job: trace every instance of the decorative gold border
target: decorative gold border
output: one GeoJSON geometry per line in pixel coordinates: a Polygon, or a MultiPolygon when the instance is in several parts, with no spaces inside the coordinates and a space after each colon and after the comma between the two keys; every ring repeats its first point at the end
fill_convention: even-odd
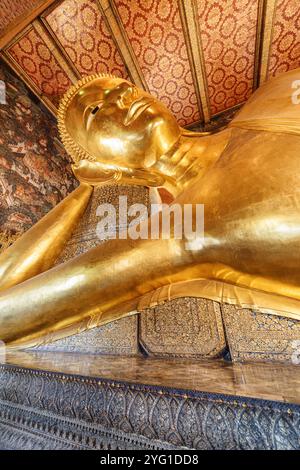
{"type": "Polygon", "coordinates": [[[263,22],[261,46],[261,57],[259,75],[258,84],[259,86],[267,80],[268,76],[268,72],[270,56],[273,34],[274,23],[277,4],[277,0],[265,0],[264,3],[263,22]]]}

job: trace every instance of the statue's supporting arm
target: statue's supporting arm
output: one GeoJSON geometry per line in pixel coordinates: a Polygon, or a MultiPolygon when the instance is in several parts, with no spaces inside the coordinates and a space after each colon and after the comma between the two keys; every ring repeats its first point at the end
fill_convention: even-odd
{"type": "Polygon", "coordinates": [[[92,187],[86,184],[82,184],[62,201],[22,236],[0,256],[0,291],[7,289],[26,280],[31,278],[44,271],[52,267],[54,263],[83,213],[86,207],[92,193],[92,187]]]}
{"type": "Polygon", "coordinates": [[[122,184],[130,184],[159,187],[163,185],[165,178],[161,175],[153,170],[145,169],[136,169],[124,168],[119,166],[113,165],[109,168],[100,162],[91,162],[85,159],[77,163],[72,165],[73,172],[76,178],[83,183],[95,185],[113,184],[122,180],[122,184]]]}
{"type": "Polygon", "coordinates": [[[190,257],[189,251],[185,250],[183,240],[111,240],[69,261],[16,286],[0,295],[0,338],[9,346],[21,345],[36,339],[37,343],[43,338],[56,332],[69,327],[85,319],[98,317],[97,325],[102,325],[102,314],[106,323],[120,317],[121,309],[108,320],[105,312],[126,302],[139,297],[145,293],[174,281],[185,279],[188,270],[193,269],[193,261],[190,257]]]}

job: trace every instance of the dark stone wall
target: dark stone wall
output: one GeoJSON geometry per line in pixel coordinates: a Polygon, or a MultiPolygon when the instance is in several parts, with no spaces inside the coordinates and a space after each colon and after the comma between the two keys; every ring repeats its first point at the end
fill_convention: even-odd
{"type": "Polygon", "coordinates": [[[78,185],[71,172],[70,161],[59,140],[55,118],[43,107],[26,87],[9,69],[4,63],[0,60],[0,80],[4,81],[6,88],[6,104],[0,104],[0,235],[4,233],[8,234],[15,238],[28,229],[78,185]]]}

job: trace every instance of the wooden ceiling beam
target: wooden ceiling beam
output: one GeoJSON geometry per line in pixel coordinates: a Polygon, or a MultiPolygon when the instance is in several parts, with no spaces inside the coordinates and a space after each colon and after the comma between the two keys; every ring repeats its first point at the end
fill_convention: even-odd
{"type": "Polygon", "coordinates": [[[196,92],[202,111],[203,118],[205,123],[209,122],[211,117],[207,82],[201,38],[199,23],[197,19],[196,5],[194,0],[186,0],[183,2],[179,0],[178,2],[183,25],[185,38],[187,43],[192,73],[194,77],[196,92]]]}
{"type": "Polygon", "coordinates": [[[52,53],[55,58],[61,67],[67,75],[72,83],[77,83],[78,77],[72,68],[62,52],[60,46],[52,35],[48,31],[40,19],[36,19],[32,24],[41,37],[44,42],[52,53]]]}
{"type": "Polygon", "coordinates": [[[273,37],[273,32],[274,20],[277,2],[277,0],[264,0],[263,17],[262,27],[261,42],[261,50],[260,65],[258,73],[258,87],[262,84],[267,80],[268,76],[268,72],[272,41],[273,37]]]}
{"type": "Polygon", "coordinates": [[[0,50],[4,49],[13,39],[15,37],[23,30],[33,21],[46,9],[57,0],[41,0],[36,7],[30,11],[24,14],[19,17],[14,21],[8,25],[4,32],[0,35],[0,50]]]}
{"type": "Polygon", "coordinates": [[[258,11],[257,15],[256,34],[254,65],[253,90],[254,92],[258,88],[259,84],[260,73],[262,56],[262,38],[264,25],[265,5],[265,0],[258,0],[258,11]]]}
{"type": "MultiPolygon", "coordinates": [[[[57,1],[48,7],[38,18],[41,22],[46,30],[47,30],[48,34],[52,39],[55,45],[56,50],[59,51],[61,56],[63,57],[69,68],[78,81],[82,76],[79,71],[69,57],[66,52],[59,39],[55,33],[50,26],[47,20],[48,15],[56,8],[63,4],[64,0],[55,0],[57,1]]],[[[74,82],[73,77],[71,82],[74,82]]]]}
{"type": "Polygon", "coordinates": [[[36,19],[23,30],[16,35],[5,47],[0,53],[0,56],[24,82],[29,88],[40,100],[55,117],[57,113],[57,108],[48,97],[44,95],[34,82],[26,73],[10,53],[9,49],[25,35],[27,34],[30,29],[34,28],[38,33],[57,61],[60,66],[69,78],[72,84],[78,80],[78,78],[64,57],[52,36],[48,33],[40,19],[36,19]]]}
{"type": "Polygon", "coordinates": [[[16,74],[25,84],[29,88],[31,92],[37,96],[37,97],[53,115],[56,117],[57,110],[54,104],[45,96],[41,92],[33,81],[24,71],[10,54],[5,49],[0,52],[0,57],[16,74]]]}
{"type": "Polygon", "coordinates": [[[127,35],[124,28],[113,0],[97,0],[100,11],[109,29],[120,54],[134,83],[139,87],[149,91],[143,74],[139,66],[127,35]]]}

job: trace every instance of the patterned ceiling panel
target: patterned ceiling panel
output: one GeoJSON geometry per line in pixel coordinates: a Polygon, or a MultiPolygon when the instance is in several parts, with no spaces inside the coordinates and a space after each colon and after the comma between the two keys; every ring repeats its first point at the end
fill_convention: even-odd
{"type": "Polygon", "coordinates": [[[53,103],[57,106],[60,98],[71,85],[71,82],[67,75],[56,59],[54,55],[35,28],[31,27],[21,39],[20,39],[8,49],[8,53],[14,58],[23,71],[32,81],[40,91],[42,95],[45,95],[53,103]]]}
{"type": "Polygon", "coordinates": [[[253,90],[255,52],[258,10],[258,1],[254,0],[212,0],[195,0],[197,4],[197,10],[203,50],[211,111],[213,115],[243,102],[249,97],[253,90]]]}
{"type": "Polygon", "coordinates": [[[211,117],[245,102],[259,83],[263,83],[266,78],[300,66],[300,17],[299,0],[46,0],[2,0],[0,6],[0,53],[22,77],[53,112],[60,96],[77,77],[104,72],[131,79],[141,86],[147,87],[152,94],[164,102],[177,118],[182,126],[205,121],[208,126],[211,117]],[[22,23],[12,31],[17,35],[15,39],[8,35],[1,36],[1,28],[8,32],[7,26],[20,15],[30,13],[30,18],[34,18],[34,10],[38,16],[28,27],[22,23]],[[49,5],[43,14],[38,4],[49,5]]]}
{"type": "Polygon", "coordinates": [[[24,1],[16,0],[1,0],[0,5],[0,36],[4,31],[4,30],[15,20],[19,17],[27,13],[33,9],[41,3],[41,0],[28,0],[24,1]]]}
{"type": "Polygon", "coordinates": [[[135,1],[129,0],[115,0],[116,6],[132,47],[151,93],[166,104],[177,118],[180,125],[187,125],[194,122],[199,121],[200,117],[194,85],[178,7],[177,0],[139,0],[135,1]]]}
{"type": "Polygon", "coordinates": [[[300,26],[300,15],[299,0],[278,0],[276,7],[275,14],[269,66],[269,76],[274,76],[280,73],[296,68],[300,66],[300,38],[299,34],[300,26]]]}
{"type": "Polygon", "coordinates": [[[90,75],[94,73],[111,73],[121,77],[128,78],[128,73],[112,38],[100,13],[96,0],[67,0],[52,11],[46,18],[46,20],[60,42],[65,52],[81,75],[90,75]]]}

